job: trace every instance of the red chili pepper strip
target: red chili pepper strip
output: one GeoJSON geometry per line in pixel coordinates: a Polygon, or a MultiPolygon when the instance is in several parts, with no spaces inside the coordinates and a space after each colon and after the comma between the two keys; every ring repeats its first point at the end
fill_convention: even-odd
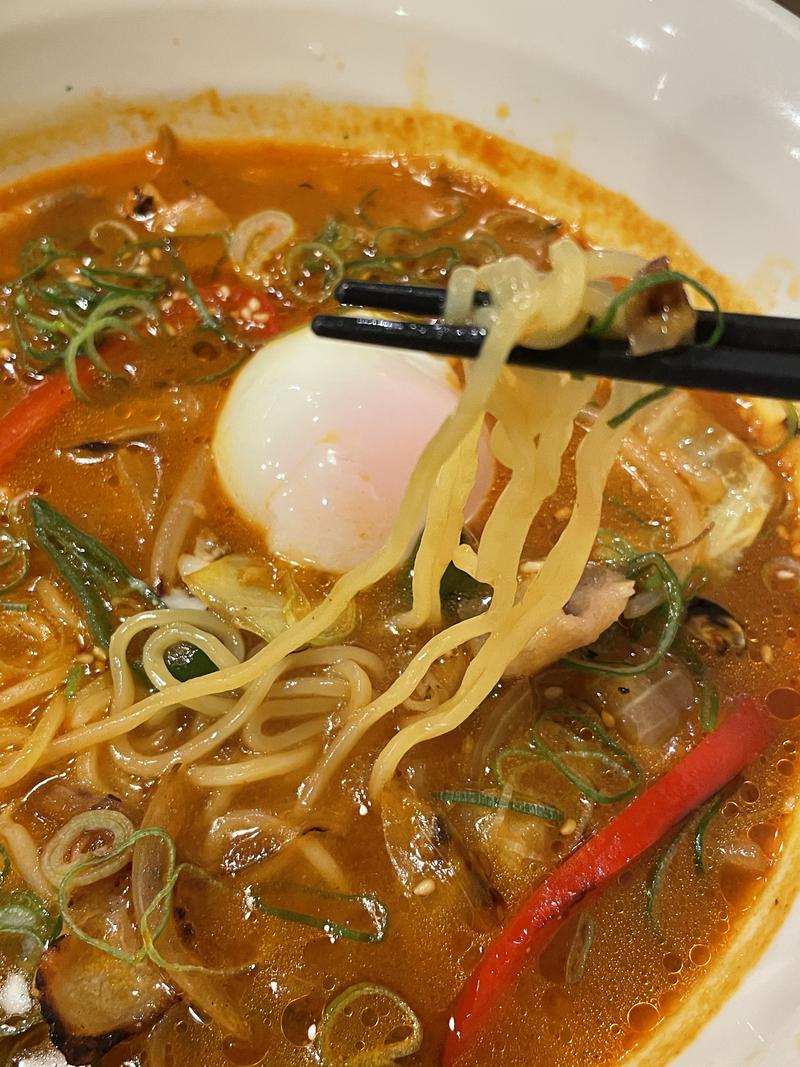
{"type": "Polygon", "coordinates": [[[33,389],[0,420],[0,474],[8,469],[22,449],[41,432],[57,420],[59,415],[73,403],[74,395],[63,372],[58,371],[33,389]]]}
{"type": "MultiPolygon", "coordinates": [[[[39,435],[55,423],[61,414],[78,402],[63,371],[59,369],[51,372],[40,385],[35,386],[12,408],[0,420],[0,476],[8,469],[22,450],[39,435]]],[[[131,342],[126,337],[114,338],[104,341],[99,350],[106,362],[115,371],[121,368],[133,349],[131,342]]],[[[96,380],[96,373],[89,362],[82,359],[77,363],[77,374],[80,385],[88,390],[96,380]]]]}
{"type": "Polygon", "coordinates": [[[636,861],[686,816],[694,811],[744,769],[764,748],[768,739],[767,710],[761,703],[749,697],[737,700],[723,723],[585,844],[577,849],[539,885],[509,924],[491,944],[455,1004],[443,1056],[442,1067],[450,1067],[471,1047],[493,1009],[509,992],[528,959],[553,934],[575,904],[636,861]]]}

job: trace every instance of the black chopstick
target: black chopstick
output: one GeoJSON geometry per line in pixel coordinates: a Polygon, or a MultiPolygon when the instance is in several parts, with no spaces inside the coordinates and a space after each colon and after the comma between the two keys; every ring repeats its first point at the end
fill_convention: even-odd
{"type": "MultiPolygon", "coordinates": [[[[444,313],[446,290],[442,288],[345,280],[336,287],[336,298],[341,305],[413,314],[436,318],[444,313]]],[[[725,313],[722,343],[728,347],[746,349],[753,352],[775,351],[800,353],[800,319],[736,313],[725,313]]],[[[710,337],[717,323],[716,312],[700,311],[698,315],[697,342],[701,343],[710,337]]],[[[490,301],[487,293],[477,292],[475,304],[486,305],[490,301]]]]}
{"type": "MultiPolygon", "coordinates": [[[[540,350],[519,346],[512,351],[509,362],[538,368],[670,386],[787,399],[800,399],[800,320],[747,315],[726,315],[722,341],[714,349],[694,345],[641,357],[632,357],[623,342],[581,337],[558,349],[540,350]]],[[[480,328],[445,324],[319,314],[312,322],[312,329],[319,336],[466,358],[476,357],[486,334],[480,328]]],[[[341,302],[435,317],[443,312],[445,290],[434,288],[348,281],[340,283],[336,294],[341,302]]],[[[698,327],[699,341],[710,335],[716,317],[701,311],[698,327]]],[[[480,302],[488,300],[486,294],[477,294],[480,302]]]]}

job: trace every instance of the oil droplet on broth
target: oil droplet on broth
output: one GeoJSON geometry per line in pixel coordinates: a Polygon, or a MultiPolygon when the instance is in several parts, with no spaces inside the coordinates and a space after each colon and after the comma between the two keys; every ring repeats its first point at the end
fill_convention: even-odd
{"type": "Polygon", "coordinates": [[[777,688],[770,693],[767,698],[767,706],[773,717],[786,721],[796,719],[800,714],[800,693],[793,689],[787,688],[777,688]]]}
{"type": "Polygon", "coordinates": [[[637,1033],[646,1033],[653,1029],[657,1024],[660,1018],[660,1013],[657,1007],[653,1004],[649,1002],[640,1002],[632,1007],[629,1011],[627,1017],[628,1024],[631,1030],[637,1033]]]}
{"type": "Polygon", "coordinates": [[[692,964],[697,967],[702,967],[708,964],[711,958],[711,952],[709,947],[704,944],[695,944],[691,949],[689,953],[689,959],[692,964]]]}

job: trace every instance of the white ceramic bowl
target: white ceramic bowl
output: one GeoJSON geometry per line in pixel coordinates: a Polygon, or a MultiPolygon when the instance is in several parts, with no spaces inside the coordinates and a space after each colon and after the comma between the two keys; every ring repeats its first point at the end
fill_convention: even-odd
{"type": "MultiPolygon", "coordinates": [[[[68,142],[30,140],[25,130],[62,123],[61,110],[93,101],[94,119],[102,108],[96,90],[128,100],[157,96],[180,97],[212,86],[224,94],[268,93],[295,87],[327,100],[386,105],[421,105],[445,111],[569,162],[606,186],[628,194],[650,214],[671,224],[711,265],[747,286],[763,307],[800,312],[800,22],[766,0],[499,0],[302,0],[3,0],[0,30],[0,137],[7,178],[30,170],[42,161],[147,137],[160,109],[137,111],[89,132],[66,122],[68,142]]],[[[795,958],[800,935],[800,907],[795,905],[777,936],[732,997],[674,1062],[675,1067],[785,1067],[800,1062],[800,1013],[795,958]]],[[[224,133],[227,120],[208,99],[202,108],[207,127],[224,133]]],[[[639,1056],[639,1063],[664,1064],[668,1053],[654,1048],[639,1056]]],[[[235,124],[242,133],[249,115],[240,110],[235,124]]]]}

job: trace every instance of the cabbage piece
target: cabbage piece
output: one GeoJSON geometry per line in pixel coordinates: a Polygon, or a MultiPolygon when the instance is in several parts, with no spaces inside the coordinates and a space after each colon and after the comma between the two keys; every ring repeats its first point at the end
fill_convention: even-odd
{"type": "MultiPolygon", "coordinates": [[[[284,591],[274,589],[275,578],[272,570],[260,561],[247,556],[234,554],[225,556],[197,569],[187,566],[182,568],[183,579],[191,593],[222,618],[238,627],[270,641],[312,610],[313,605],[290,572],[283,580],[284,591]]],[[[352,602],[334,624],[309,643],[315,646],[338,643],[351,632],[357,621],[356,607],[352,602]]]]}
{"type": "Polygon", "coordinates": [[[713,527],[700,544],[699,561],[730,571],[758,535],[779,494],[776,479],[767,466],[746,444],[713,420],[699,404],[683,391],[677,391],[662,403],[653,407],[639,425],[650,447],[659,453],[687,485],[701,507],[705,521],[713,527]]]}
{"type": "Polygon", "coordinates": [[[228,555],[184,576],[184,581],[192,593],[212,610],[226,620],[243,629],[256,634],[269,641],[287,628],[288,622],[285,613],[285,600],[279,593],[270,588],[272,573],[266,566],[246,556],[240,555],[228,555]]]}

